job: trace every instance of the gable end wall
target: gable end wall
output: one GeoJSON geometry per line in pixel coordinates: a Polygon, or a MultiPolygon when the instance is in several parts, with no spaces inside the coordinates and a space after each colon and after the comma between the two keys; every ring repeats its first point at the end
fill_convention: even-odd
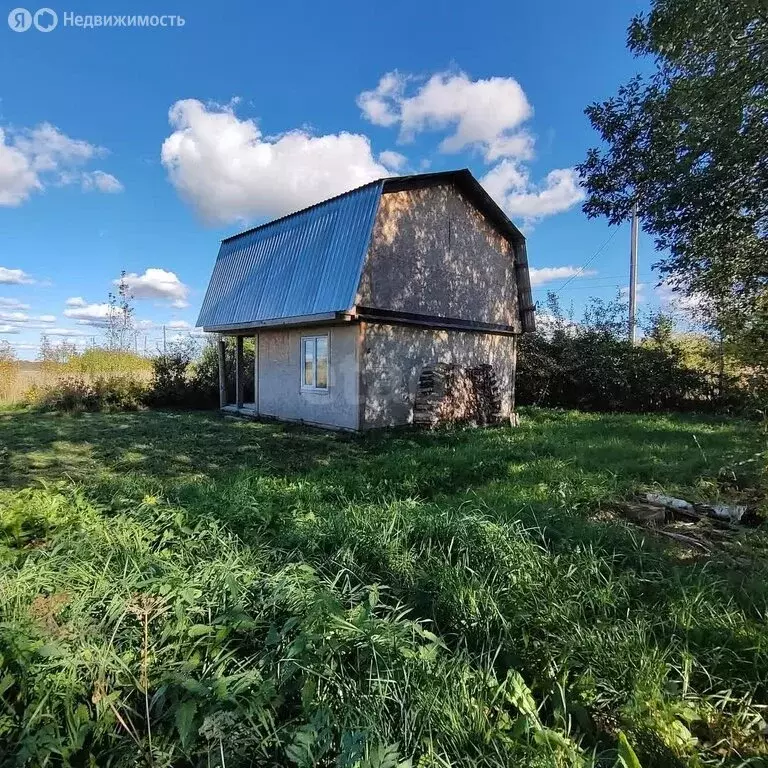
{"type": "Polygon", "coordinates": [[[426,188],[384,193],[381,198],[369,249],[363,268],[356,302],[358,306],[510,326],[517,331],[521,330],[512,244],[451,184],[426,188]]]}

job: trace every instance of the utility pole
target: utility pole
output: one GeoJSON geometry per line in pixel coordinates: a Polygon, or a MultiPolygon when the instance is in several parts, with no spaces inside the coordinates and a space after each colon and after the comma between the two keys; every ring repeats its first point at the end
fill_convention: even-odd
{"type": "Polygon", "coordinates": [[[635,344],[636,340],[636,309],[637,275],[638,242],[639,232],[639,223],[637,203],[635,203],[632,210],[631,233],[630,268],[629,301],[628,339],[631,344],[635,344]]]}
{"type": "Polygon", "coordinates": [[[167,326],[163,325],[163,355],[166,355],[166,327],[167,326]]]}

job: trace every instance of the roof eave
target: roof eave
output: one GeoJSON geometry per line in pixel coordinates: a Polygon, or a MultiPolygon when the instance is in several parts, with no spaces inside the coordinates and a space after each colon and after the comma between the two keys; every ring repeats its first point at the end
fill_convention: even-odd
{"type": "Polygon", "coordinates": [[[202,326],[204,333],[234,333],[238,331],[315,325],[323,323],[339,323],[350,322],[353,318],[353,314],[348,311],[335,311],[337,312],[318,313],[314,314],[281,318],[275,318],[257,321],[236,323],[223,325],[202,326]]]}

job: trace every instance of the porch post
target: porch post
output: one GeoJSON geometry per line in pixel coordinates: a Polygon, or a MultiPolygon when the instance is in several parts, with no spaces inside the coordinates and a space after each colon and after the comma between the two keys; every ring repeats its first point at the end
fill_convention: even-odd
{"type": "Polygon", "coordinates": [[[239,335],[236,338],[236,359],[235,363],[236,385],[236,404],[237,408],[242,408],[244,400],[244,365],[243,344],[244,340],[243,336],[239,335]]]}
{"type": "Polygon", "coordinates": [[[254,401],[256,414],[259,414],[259,371],[260,339],[258,331],[254,338],[254,401]]]}
{"type": "Polygon", "coordinates": [[[219,390],[220,408],[224,408],[227,404],[226,395],[225,361],[225,340],[223,335],[220,335],[218,341],[218,364],[219,390]]]}

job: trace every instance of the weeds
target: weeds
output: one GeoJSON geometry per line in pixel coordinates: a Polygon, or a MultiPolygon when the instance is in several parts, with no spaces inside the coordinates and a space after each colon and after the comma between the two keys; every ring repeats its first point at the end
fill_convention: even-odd
{"type": "Polygon", "coordinates": [[[57,485],[0,490],[0,656],[0,752],[19,764],[295,766],[606,766],[743,765],[766,759],[765,720],[768,698],[768,565],[756,531],[749,570],[726,559],[684,561],[676,550],[595,512],[617,498],[653,484],[688,495],[713,490],[741,493],[755,470],[737,471],[741,487],[721,483],[719,468],[758,454],[761,438],[752,424],[711,419],[579,415],[537,411],[520,428],[342,437],[271,425],[233,423],[202,415],[148,413],[80,416],[17,414],[0,422],[9,450],[0,478],[8,486],[29,486],[41,475],[66,477],[57,485]]]}

